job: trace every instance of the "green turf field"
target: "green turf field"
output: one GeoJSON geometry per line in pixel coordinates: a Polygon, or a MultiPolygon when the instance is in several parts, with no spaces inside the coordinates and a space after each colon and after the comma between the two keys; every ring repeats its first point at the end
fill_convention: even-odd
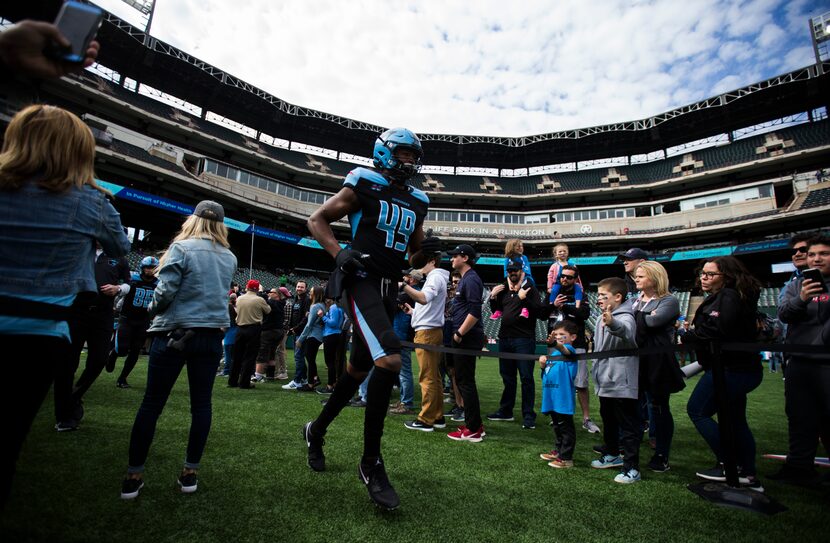
{"type": "MultiPolygon", "coordinates": [[[[226,388],[224,379],[217,379],[214,394],[214,419],[195,495],[181,495],[175,483],[183,460],[189,422],[187,382],[181,377],[160,420],[145,474],[146,485],[138,499],[124,502],[118,497],[126,463],[130,428],[143,393],[147,359],[143,356],[130,380],[134,389],[115,389],[115,374],[103,374],[86,396],[86,416],[79,431],[57,434],[53,429],[51,394],[34,424],[21,458],[11,500],[0,524],[0,541],[111,542],[352,541],[411,542],[502,541],[731,541],[826,541],[828,491],[810,491],[774,483],[763,477],[780,465],[759,459],[759,472],[767,491],[790,509],[772,518],[709,505],[684,487],[695,480],[694,470],[711,466],[713,458],[685,415],[685,402],[694,383],[672,398],[676,427],[670,471],[659,475],[645,470],[643,482],[633,485],[614,484],[612,470],[591,470],[592,448],[601,438],[578,429],[574,470],[553,470],[537,456],[552,447],[552,430],[540,415],[536,430],[521,430],[521,422],[487,424],[487,436],[481,444],[452,442],[443,432],[425,433],[404,429],[405,417],[388,416],[383,449],[389,475],[403,502],[399,511],[381,514],[372,506],[356,472],[362,441],[362,409],[347,407],[326,436],[327,472],[315,474],[306,465],[301,426],[320,412],[320,395],[284,391],[276,384],[261,384],[253,392],[226,388]]],[[[763,385],[750,396],[749,415],[760,453],[787,451],[781,375],[765,373],[763,385]]],[[[501,387],[494,359],[480,359],[478,377],[483,415],[496,409],[501,387]]],[[[641,452],[643,466],[652,453],[644,442],[641,452]]],[[[597,399],[592,397],[593,418],[600,424],[597,399]]]]}

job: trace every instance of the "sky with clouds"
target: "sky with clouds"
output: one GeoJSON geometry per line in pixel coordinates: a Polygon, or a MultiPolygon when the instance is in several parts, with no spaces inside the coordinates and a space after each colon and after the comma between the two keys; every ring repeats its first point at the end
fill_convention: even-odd
{"type": "MultiPolygon", "coordinates": [[[[528,135],[643,118],[814,63],[807,19],[830,11],[830,0],[578,0],[506,2],[502,0],[423,0],[158,0],[150,34],[291,103],[383,126],[406,126],[417,132],[510,136],[528,135]]],[[[100,5],[134,24],[142,20],[120,0],[93,0],[100,5]]]]}

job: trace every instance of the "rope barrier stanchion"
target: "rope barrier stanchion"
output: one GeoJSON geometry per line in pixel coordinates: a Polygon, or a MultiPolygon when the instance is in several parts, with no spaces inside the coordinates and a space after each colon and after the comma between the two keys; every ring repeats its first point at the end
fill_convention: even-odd
{"type": "Polygon", "coordinates": [[[728,399],[725,369],[721,359],[724,345],[712,341],[708,346],[712,357],[712,373],[714,392],[717,409],[718,425],[722,453],[723,467],[726,478],[725,482],[704,481],[686,485],[689,490],[704,499],[719,506],[737,508],[770,515],[788,510],[787,508],[773,498],[761,492],[740,486],[737,459],[737,446],[734,431],[734,414],[728,399]]]}

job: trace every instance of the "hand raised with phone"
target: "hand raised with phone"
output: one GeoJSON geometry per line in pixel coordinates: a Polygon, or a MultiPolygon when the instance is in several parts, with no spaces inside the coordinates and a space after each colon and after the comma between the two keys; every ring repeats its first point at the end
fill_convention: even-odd
{"type": "Polygon", "coordinates": [[[100,46],[97,41],[90,41],[82,62],[78,63],[70,62],[46,55],[48,50],[55,47],[66,48],[70,47],[70,42],[61,33],[55,25],[38,21],[24,20],[0,34],[0,61],[12,71],[25,76],[41,78],[58,78],[73,72],[79,72],[93,63],[97,57],[100,46]]]}

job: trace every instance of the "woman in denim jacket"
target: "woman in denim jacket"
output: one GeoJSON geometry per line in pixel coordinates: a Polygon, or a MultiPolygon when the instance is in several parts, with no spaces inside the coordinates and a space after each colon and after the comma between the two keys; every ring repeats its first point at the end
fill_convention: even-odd
{"type": "Polygon", "coordinates": [[[8,417],[0,452],[0,510],[8,497],[16,459],[33,420],[69,348],[69,328],[66,321],[72,304],[81,292],[97,292],[93,270],[96,240],[112,256],[124,256],[129,250],[129,241],[122,228],[119,216],[107,198],[109,193],[97,187],[94,180],[95,141],[90,130],[76,115],[57,107],[34,105],[17,112],[7,127],[0,160],[0,340],[5,361],[0,394],[0,408],[8,417]],[[33,379],[30,372],[37,366],[38,377],[33,379]]]}
{"type": "Polygon", "coordinates": [[[237,258],[230,252],[222,205],[212,201],[202,201],[185,221],[180,232],[160,260],[158,273],[159,281],[148,311],[155,317],[148,331],[154,338],[150,349],[146,392],[132,428],[127,475],[122,484],[121,498],[135,499],[143,485],[144,465],[153,439],[157,420],[183,367],[187,365],[191,410],[191,424],[184,466],[178,482],[182,492],[191,493],[197,490],[196,474],[210,429],[212,416],[211,398],[215,374],[222,355],[222,329],[230,326],[226,294],[237,266],[237,258]]]}

